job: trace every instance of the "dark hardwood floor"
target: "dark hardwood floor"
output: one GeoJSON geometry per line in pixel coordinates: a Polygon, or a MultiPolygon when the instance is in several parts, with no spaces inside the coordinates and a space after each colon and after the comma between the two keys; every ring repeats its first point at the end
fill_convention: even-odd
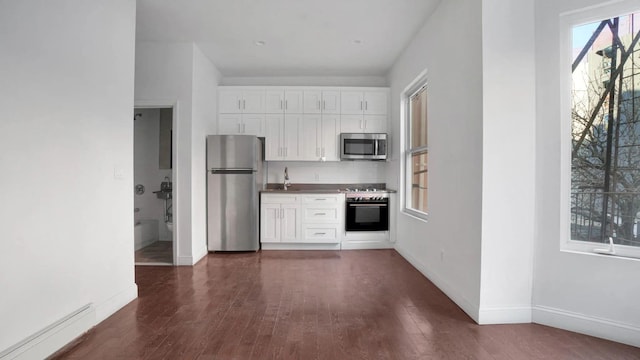
{"type": "Polygon", "coordinates": [[[365,251],[277,251],[254,253],[211,254],[193,267],[136,267],[136,280],[139,287],[139,298],[125,307],[54,356],[55,359],[516,359],[640,359],[640,349],[600,339],[535,324],[478,326],[439,290],[393,250],[369,250],[365,251]]]}

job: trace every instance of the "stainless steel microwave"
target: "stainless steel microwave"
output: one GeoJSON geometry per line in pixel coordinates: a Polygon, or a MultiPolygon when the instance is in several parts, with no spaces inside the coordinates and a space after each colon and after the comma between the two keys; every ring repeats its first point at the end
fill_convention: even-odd
{"type": "Polygon", "coordinates": [[[340,138],[341,160],[387,160],[387,134],[381,133],[341,133],[340,138]]]}

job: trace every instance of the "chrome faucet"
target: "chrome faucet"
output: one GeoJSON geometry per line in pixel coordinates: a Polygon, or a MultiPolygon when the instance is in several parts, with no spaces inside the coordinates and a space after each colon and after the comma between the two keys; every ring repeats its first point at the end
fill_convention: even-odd
{"type": "Polygon", "coordinates": [[[288,187],[292,185],[291,184],[289,180],[288,169],[289,168],[285,167],[284,172],[284,179],[283,188],[284,190],[288,190],[288,187]]]}

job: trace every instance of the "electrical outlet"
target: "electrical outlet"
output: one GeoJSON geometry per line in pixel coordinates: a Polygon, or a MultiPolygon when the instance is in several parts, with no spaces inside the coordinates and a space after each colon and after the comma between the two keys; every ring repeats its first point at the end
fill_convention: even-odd
{"type": "Polygon", "coordinates": [[[320,179],[319,174],[317,173],[314,174],[314,179],[315,181],[319,181],[320,179]]]}

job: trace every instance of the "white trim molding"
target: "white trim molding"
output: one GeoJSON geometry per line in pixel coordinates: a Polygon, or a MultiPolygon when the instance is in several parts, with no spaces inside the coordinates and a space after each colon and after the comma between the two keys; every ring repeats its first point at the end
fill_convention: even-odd
{"type": "Polygon", "coordinates": [[[532,319],[534,323],[536,323],[575,332],[593,336],[638,347],[640,347],[640,327],[606,319],[591,316],[545,306],[533,306],[532,319]]]}
{"type": "Polygon", "coordinates": [[[479,308],[479,319],[478,324],[482,325],[497,324],[507,324],[532,323],[532,308],[529,306],[520,306],[516,307],[507,307],[485,308],[479,308]]]}
{"type": "Polygon", "coordinates": [[[469,316],[477,323],[479,323],[479,314],[478,312],[479,306],[469,301],[453,287],[444,281],[434,273],[430,271],[419,261],[415,258],[407,251],[398,246],[396,246],[395,250],[428,279],[432,282],[448,297],[457,305],[469,316]]]}

